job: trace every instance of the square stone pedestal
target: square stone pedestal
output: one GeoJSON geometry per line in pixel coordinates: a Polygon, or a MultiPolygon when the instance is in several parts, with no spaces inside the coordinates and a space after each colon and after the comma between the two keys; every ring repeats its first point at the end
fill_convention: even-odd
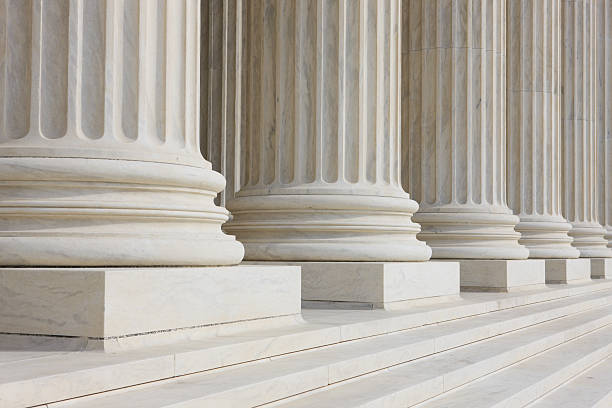
{"type": "Polygon", "coordinates": [[[546,283],[575,283],[587,281],[591,278],[591,261],[586,258],[579,258],[577,259],[549,259],[545,260],[546,264],[546,283]]]}
{"type": "Polygon", "coordinates": [[[596,279],[612,279],[612,258],[590,258],[591,266],[590,265],[591,271],[591,278],[596,279]]]}
{"type": "Polygon", "coordinates": [[[290,323],[301,319],[300,286],[300,269],[294,266],[231,266],[225,267],[100,268],[0,268],[0,332],[9,333],[87,338],[88,347],[110,349],[137,347],[217,334],[222,330],[228,331],[290,323]]]}
{"type": "Polygon", "coordinates": [[[459,260],[461,277],[461,289],[468,291],[483,291],[506,292],[519,289],[527,289],[545,285],[545,264],[544,260],[530,260],[459,260]]]}
{"type": "Polygon", "coordinates": [[[302,271],[302,299],[307,307],[361,308],[379,308],[392,309],[404,307],[415,302],[444,300],[450,297],[459,295],[459,267],[458,263],[438,262],[300,262],[291,264],[300,266],[302,271]]]}

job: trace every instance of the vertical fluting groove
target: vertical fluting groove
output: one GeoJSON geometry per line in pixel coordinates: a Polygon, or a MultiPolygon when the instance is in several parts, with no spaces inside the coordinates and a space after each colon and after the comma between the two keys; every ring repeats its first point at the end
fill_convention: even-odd
{"type": "Polygon", "coordinates": [[[564,0],[562,4],[563,16],[563,60],[562,122],[563,151],[565,162],[563,186],[564,186],[564,215],[572,225],[570,234],[574,239],[573,245],[579,250],[582,257],[609,257],[612,253],[606,248],[607,242],[604,238],[605,231],[597,221],[597,156],[596,147],[597,108],[597,26],[596,15],[598,2],[564,0]]]}
{"type": "Polygon", "coordinates": [[[79,93],[80,105],[77,110],[80,130],[85,137],[92,139],[97,139],[103,136],[104,132],[105,102],[104,98],[106,53],[105,41],[106,35],[106,0],[82,0],[80,4],[79,17],[79,36],[81,40],[78,52],[78,64],[81,68],[79,75],[79,93]]]}
{"type": "Polygon", "coordinates": [[[360,180],[367,180],[368,172],[368,158],[367,154],[368,148],[367,137],[368,124],[367,105],[368,96],[367,79],[367,72],[368,51],[367,44],[368,22],[368,9],[367,0],[359,0],[359,22],[360,26],[359,35],[359,49],[358,53],[359,57],[359,132],[359,164],[360,162],[359,177],[360,180]]]}
{"type": "Polygon", "coordinates": [[[10,36],[10,21],[9,17],[10,9],[10,2],[4,1],[0,3],[0,60],[5,61],[4,66],[0,66],[0,142],[11,139],[13,132],[7,129],[7,116],[10,111],[9,98],[7,97],[10,92],[8,79],[11,66],[12,55],[9,54],[8,39],[10,36]]]}
{"type": "Polygon", "coordinates": [[[112,99],[117,106],[116,115],[112,120],[120,129],[118,137],[124,137],[132,141],[138,139],[138,128],[139,106],[138,102],[139,86],[139,29],[140,25],[139,16],[140,0],[123,0],[115,4],[117,9],[115,15],[117,22],[115,29],[118,37],[116,43],[120,49],[115,51],[117,61],[113,67],[116,80],[117,92],[121,92],[121,96],[115,94],[112,99]]]}
{"type": "MultiPolygon", "coordinates": [[[[280,184],[290,184],[294,179],[294,162],[293,154],[296,144],[294,108],[295,94],[295,69],[277,69],[277,84],[278,88],[277,95],[277,130],[276,134],[277,152],[276,182],[280,184]]],[[[280,11],[277,16],[279,26],[277,30],[277,45],[279,49],[276,55],[277,59],[276,66],[294,67],[296,62],[295,57],[294,19],[296,6],[294,2],[279,2],[278,7],[280,11]]]]}
{"type": "Polygon", "coordinates": [[[324,106],[323,101],[323,86],[322,81],[325,55],[324,52],[325,40],[323,31],[324,7],[325,0],[316,0],[317,7],[316,26],[317,57],[321,54],[315,61],[316,65],[315,81],[316,115],[316,122],[315,155],[316,159],[315,164],[315,180],[319,183],[323,178],[323,162],[322,153],[323,125],[323,118],[322,120],[324,106]]]}
{"type": "Polygon", "coordinates": [[[40,103],[39,107],[40,115],[39,127],[44,138],[55,139],[63,137],[67,132],[68,104],[68,69],[69,47],[69,11],[71,2],[60,0],[46,0],[40,4],[40,29],[39,33],[41,45],[40,49],[40,62],[39,81],[40,103]]]}
{"type": "Polygon", "coordinates": [[[597,23],[597,86],[597,155],[598,186],[597,184],[598,221],[606,230],[606,238],[608,242],[608,247],[612,247],[612,139],[612,103],[609,99],[612,94],[612,63],[611,59],[612,53],[612,5],[606,1],[600,1],[597,13],[598,18],[597,23]]]}
{"type": "Polygon", "coordinates": [[[260,177],[259,182],[263,184],[270,184],[274,181],[275,147],[279,130],[275,121],[277,89],[276,55],[278,52],[275,33],[277,30],[277,11],[273,4],[274,0],[264,0],[262,4],[263,34],[261,38],[261,48],[262,52],[261,57],[262,64],[261,71],[261,80],[259,83],[259,93],[262,95],[261,104],[259,105],[261,122],[258,131],[260,152],[262,159],[259,163],[260,169],[260,177]]]}
{"type": "Polygon", "coordinates": [[[0,136],[0,140],[20,139],[26,136],[30,130],[31,112],[30,104],[32,87],[32,62],[31,49],[32,43],[33,17],[32,0],[7,0],[0,5],[0,55],[4,62],[0,76],[0,136]]]}
{"type": "Polygon", "coordinates": [[[560,80],[558,74],[560,63],[557,52],[562,49],[558,38],[562,28],[558,23],[558,12],[561,4],[559,0],[536,2],[529,0],[518,0],[507,2],[507,105],[507,153],[508,161],[507,186],[509,205],[521,219],[515,229],[522,234],[519,242],[529,248],[531,258],[570,258],[578,256],[578,251],[571,247],[571,239],[567,233],[571,227],[559,210],[560,195],[559,190],[560,181],[559,164],[562,158],[559,144],[561,137],[557,124],[560,80]]]}
{"type": "MultiPolygon", "coordinates": [[[[412,81],[407,97],[414,103],[418,94],[419,106],[405,110],[410,132],[420,131],[421,137],[431,136],[426,143],[415,141],[416,137],[408,136],[410,144],[418,147],[418,155],[406,155],[412,160],[418,160],[422,163],[419,178],[413,170],[408,171],[415,197],[428,205],[468,204],[506,206],[505,186],[505,103],[498,100],[505,96],[505,69],[505,46],[504,31],[505,11],[498,3],[485,0],[476,1],[428,2],[410,2],[408,14],[421,15],[420,25],[411,24],[409,37],[414,37],[413,30],[421,30],[425,33],[416,44],[411,39],[410,48],[406,52],[419,61],[419,68],[409,60],[409,77],[412,81]]],[[[408,17],[406,21],[411,22],[417,17],[408,17]]]]}
{"type": "MultiPolygon", "coordinates": [[[[251,15],[244,28],[251,33],[246,40],[249,76],[242,87],[248,94],[244,106],[274,106],[276,124],[271,130],[252,132],[261,146],[276,140],[276,157],[254,157],[247,171],[247,178],[254,179],[254,169],[264,160],[275,166],[278,175],[273,181],[259,176],[259,182],[245,184],[227,204],[234,217],[226,229],[237,234],[246,245],[249,259],[350,260],[421,260],[429,258],[429,250],[415,238],[418,227],[409,220],[417,206],[402,189],[398,182],[399,174],[398,140],[400,119],[399,58],[400,54],[398,0],[340,0],[288,1],[248,2],[250,14],[262,3],[266,6],[265,16],[276,16],[275,24],[251,15]],[[398,244],[382,243],[382,236],[392,234],[401,242],[402,254],[392,254],[398,244]],[[294,159],[293,177],[287,177],[282,161],[294,159]],[[275,30],[275,41],[264,41],[266,50],[257,50],[269,30],[275,30]],[[274,100],[265,94],[269,88],[277,90],[274,100]],[[268,77],[276,83],[269,83],[266,72],[276,72],[268,77]],[[257,59],[256,54],[263,54],[263,60],[257,59]],[[418,248],[404,248],[407,243],[418,248]]],[[[253,128],[254,114],[248,113],[242,117],[253,128]]]]}
{"type": "Polygon", "coordinates": [[[185,0],[184,11],[184,36],[185,46],[184,61],[185,71],[182,83],[184,95],[179,95],[183,103],[182,116],[179,120],[182,124],[184,136],[184,148],[191,153],[195,153],[200,151],[199,145],[198,114],[196,110],[199,105],[198,100],[198,94],[197,89],[199,91],[197,63],[200,59],[199,22],[201,17],[197,5],[199,0],[185,0]]]}
{"type": "Polygon", "coordinates": [[[139,54],[139,96],[139,112],[143,118],[139,132],[144,140],[151,145],[162,145],[166,139],[165,131],[166,127],[165,106],[166,52],[166,2],[159,0],[143,1],[140,11],[139,54]]]}
{"type": "MultiPolygon", "coordinates": [[[[3,0],[0,9],[0,54],[4,63],[0,68],[0,139],[7,142],[3,147],[10,150],[11,154],[35,157],[63,157],[67,154],[84,158],[96,157],[189,163],[195,165],[202,159],[191,149],[185,149],[187,116],[193,120],[197,106],[196,94],[187,83],[188,72],[199,64],[196,58],[198,45],[192,42],[187,56],[187,32],[197,30],[192,19],[198,19],[199,0],[190,0],[191,17],[186,14],[186,0],[167,1],[108,0],[3,0]],[[168,129],[161,126],[166,112],[169,116],[168,129]],[[164,144],[166,132],[171,136],[168,144],[164,144]]],[[[197,129],[191,129],[189,138],[196,142],[197,129]]]]}
{"type": "Polygon", "coordinates": [[[186,147],[185,122],[184,123],[185,113],[186,45],[186,29],[185,0],[174,0],[166,4],[166,33],[164,37],[164,54],[165,62],[163,104],[165,111],[165,131],[165,143],[182,148],[186,147]]]}
{"type": "Polygon", "coordinates": [[[519,218],[512,215],[506,203],[506,67],[506,1],[502,0],[404,0],[403,12],[410,23],[408,38],[415,38],[404,51],[413,61],[408,61],[409,75],[403,74],[403,86],[407,91],[404,100],[419,106],[404,110],[403,120],[409,120],[410,124],[403,135],[403,149],[409,152],[402,155],[415,163],[404,163],[409,169],[409,178],[402,182],[409,193],[419,192],[420,208],[415,216],[423,229],[420,237],[432,247],[435,258],[487,258],[524,259],[528,251],[518,243],[519,236],[513,228],[519,218]]]}
{"type": "Polygon", "coordinates": [[[350,183],[357,183],[361,180],[360,169],[364,165],[360,153],[361,146],[360,139],[360,112],[362,101],[359,86],[354,86],[360,82],[360,34],[363,29],[361,25],[360,14],[362,5],[349,0],[343,3],[345,19],[344,26],[344,50],[343,79],[342,83],[344,111],[343,122],[345,145],[343,163],[344,181],[350,183]]]}
{"type": "Polygon", "coordinates": [[[376,160],[375,183],[383,182],[381,178],[383,170],[383,164],[381,158],[384,147],[384,123],[385,119],[383,106],[384,100],[384,46],[384,32],[385,26],[384,17],[384,13],[381,9],[386,8],[387,2],[381,2],[380,7],[376,9],[376,35],[375,39],[376,43],[376,62],[375,66],[376,84],[376,110],[375,114],[376,122],[375,128],[376,128],[376,160]]]}
{"type": "Polygon", "coordinates": [[[249,2],[247,8],[245,55],[249,68],[243,88],[246,94],[243,121],[246,130],[240,139],[252,148],[246,159],[246,172],[242,190],[273,186],[278,189],[290,184],[294,188],[310,183],[322,188],[343,184],[350,185],[365,182],[382,187],[392,185],[399,188],[399,140],[393,139],[400,134],[399,60],[401,43],[398,39],[400,25],[399,2],[360,1],[355,8],[350,1],[320,0],[313,2],[287,2],[276,0],[249,2]]]}
{"type": "Polygon", "coordinates": [[[340,182],[346,182],[345,161],[345,147],[347,142],[346,127],[346,113],[347,107],[345,83],[346,84],[347,57],[346,48],[347,13],[345,0],[338,0],[338,43],[337,66],[338,83],[337,86],[338,113],[337,130],[337,155],[336,160],[338,164],[337,166],[338,176],[337,180],[340,182]]]}
{"type": "Polygon", "coordinates": [[[367,98],[364,100],[367,106],[366,113],[369,117],[366,123],[367,127],[365,131],[367,142],[366,150],[367,154],[366,162],[367,162],[366,180],[374,184],[377,182],[378,155],[377,154],[377,138],[378,120],[377,116],[378,104],[377,94],[378,76],[377,68],[379,51],[377,37],[378,23],[376,5],[376,0],[368,0],[366,14],[367,14],[364,29],[368,31],[365,37],[365,43],[364,48],[367,55],[367,59],[365,63],[366,71],[366,81],[363,86],[367,87],[367,98]]]}

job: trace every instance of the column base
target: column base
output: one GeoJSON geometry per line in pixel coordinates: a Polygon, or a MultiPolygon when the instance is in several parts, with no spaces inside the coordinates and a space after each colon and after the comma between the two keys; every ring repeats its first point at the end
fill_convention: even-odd
{"type": "Polygon", "coordinates": [[[608,246],[608,241],[604,237],[606,231],[599,223],[577,222],[572,223],[572,230],[570,230],[569,234],[574,240],[572,244],[575,247],[580,251],[580,257],[587,258],[605,258],[612,257],[612,250],[608,246]]]}
{"type": "Polygon", "coordinates": [[[478,291],[507,292],[515,290],[535,288],[534,287],[545,285],[545,264],[544,260],[459,260],[461,276],[461,290],[466,291],[478,291]]]}
{"type": "Polygon", "coordinates": [[[534,216],[525,215],[520,217],[520,221],[514,229],[522,235],[518,242],[525,246],[529,251],[529,259],[541,259],[560,258],[558,259],[578,258],[580,255],[580,251],[571,245],[572,241],[567,232],[572,228],[566,220],[559,216],[542,216],[540,215],[534,216]]]}
{"type": "Polygon", "coordinates": [[[482,211],[463,211],[448,209],[441,211],[429,211],[423,209],[415,214],[414,221],[421,224],[422,230],[416,237],[425,242],[432,248],[432,259],[481,259],[485,260],[498,259],[502,260],[511,259],[527,259],[529,255],[528,249],[519,244],[520,234],[513,229],[520,219],[507,209],[508,213],[494,213],[482,211]]]}
{"type": "Polygon", "coordinates": [[[591,279],[591,263],[590,259],[581,258],[577,259],[546,259],[546,283],[573,283],[582,282],[591,279]]]}
{"type": "Polygon", "coordinates": [[[410,219],[419,205],[398,187],[380,194],[394,193],[399,196],[358,195],[358,191],[340,191],[334,194],[318,194],[313,189],[312,194],[291,194],[245,195],[230,200],[227,205],[234,218],[222,228],[228,233],[236,236],[245,248],[245,260],[262,262],[351,262],[355,261],[370,262],[398,262],[425,261],[431,258],[431,250],[424,242],[417,240],[416,235],[421,228],[410,219]]]}
{"type": "Polygon", "coordinates": [[[381,308],[394,309],[405,307],[416,302],[446,300],[450,297],[459,295],[459,264],[452,262],[428,262],[299,262],[289,264],[301,266],[302,272],[302,300],[310,307],[354,308],[363,309],[381,308]]]}
{"type": "Polygon", "coordinates": [[[100,348],[108,351],[160,344],[214,335],[221,331],[262,328],[301,320],[300,289],[300,269],[293,266],[241,266],[222,267],[128,268],[0,268],[0,289],[3,294],[0,312],[0,332],[12,334],[59,336],[73,342],[75,337],[84,338],[88,348],[100,348]]]}
{"type": "Polygon", "coordinates": [[[612,279],[612,258],[590,258],[591,278],[596,279],[612,279]]]}

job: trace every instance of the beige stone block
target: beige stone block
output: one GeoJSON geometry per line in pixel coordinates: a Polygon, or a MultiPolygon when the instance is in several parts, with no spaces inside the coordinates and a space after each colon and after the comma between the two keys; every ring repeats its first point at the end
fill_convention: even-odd
{"type": "Polygon", "coordinates": [[[546,264],[546,283],[565,283],[585,281],[590,279],[591,275],[591,263],[589,259],[583,258],[577,259],[549,259],[545,260],[546,264]]]}
{"type": "Polygon", "coordinates": [[[590,258],[591,278],[600,279],[612,279],[612,258],[590,258]]]}
{"type": "Polygon", "coordinates": [[[300,317],[300,272],[297,266],[232,266],[228,267],[172,268],[89,268],[69,269],[37,268],[0,268],[0,290],[4,294],[0,311],[0,331],[7,333],[86,337],[93,341],[101,341],[103,346],[129,341],[133,345],[150,336],[158,337],[157,342],[163,342],[164,337],[170,338],[183,331],[207,330],[216,325],[239,325],[247,321],[250,329],[256,328],[258,318],[267,328],[271,323],[270,318],[286,318],[292,315],[300,317]]]}
{"type": "Polygon", "coordinates": [[[543,260],[528,259],[530,260],[459,260],[461,273],[461,286],[462,290],[474,290],[497,291],[503,292],[518,289],[523,289],[545,284],[545,264],[543,260]]]}
{"type": "Polygon", "coordinates": [[[405,302],[422,301],[426,299],[446,298],[459,295],[459,267],[457,263],[447,262],[303,262],[290,264],[302,267],[302,299],[313,306],[311,302],[335,302],[324,306],[340,307],[359,308],[383,308],[388,309],[406,306],[405,302]]]}

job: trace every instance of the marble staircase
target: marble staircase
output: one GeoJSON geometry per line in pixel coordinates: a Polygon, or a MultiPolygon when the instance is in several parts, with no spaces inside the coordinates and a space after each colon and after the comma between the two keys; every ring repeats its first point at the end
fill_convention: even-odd
{"type": "Polygon", "coordinates": [[[86,345],[59,339],[31,338],[28,349],[18,348],[14,336],[2,336],[0,342],[0,407],[46,406],[51,407],[284,407],[503,407],[548,406],[558,398],[604,404],[612,389],[608,370],[612,353],[612,281],[598,280],[586,283],[567,285],[552,285],[536,290],[507,293],[463,293],[459,299],[444,303],[419,305],[403,310],[303,310],[304,321],[296,321],[293,325],[257,331],[219,333],[215,338],[204,338],[178,344],[112,353],[86,351],[86,345]],[[596,396],[570,392],[579,389],[592,370],[598,382],[596,396]]]}

